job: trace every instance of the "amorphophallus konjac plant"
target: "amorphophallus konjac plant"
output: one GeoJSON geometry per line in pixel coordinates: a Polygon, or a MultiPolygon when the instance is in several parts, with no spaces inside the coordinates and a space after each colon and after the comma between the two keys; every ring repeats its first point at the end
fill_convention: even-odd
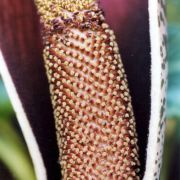
{"type": "Polygon", "coordinates": [[[35,171],[38,180],[75,179],[120,179],[134,179],[155,180],[159,178],[163,148],[165,121],[165,107],[166,103],[165,96],[167,80],[166,73],[167,66],[166,59],[166,30],[165,5],[163,1],[153,0],[146,1],[114,0],[109,1],[105,0],[32,0],[28,1],[22,0],[0,0],[0,45],[1,51],[0,70],[13,105],[33,161],[35,171]]]}

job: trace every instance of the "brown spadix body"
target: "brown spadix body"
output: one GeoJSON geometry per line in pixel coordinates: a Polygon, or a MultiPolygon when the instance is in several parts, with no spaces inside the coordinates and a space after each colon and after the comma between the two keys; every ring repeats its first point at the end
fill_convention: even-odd
{"type": "Polygon", "coordinates": [[[57,140],[60,154],[59,158],[63,179],[102,180],[135,180],[140,178],[138,176],[139,166],[136,128],[127,81],[114,33],[105,22],[104,16],[97,3],[92,0],[79,0],[75,1],[71,0],[37,0],[36,3],[40,15],[43,28],[42,32],[44,45],[44,60],[50,86],[53,107],[57,134],[57,140]]]}

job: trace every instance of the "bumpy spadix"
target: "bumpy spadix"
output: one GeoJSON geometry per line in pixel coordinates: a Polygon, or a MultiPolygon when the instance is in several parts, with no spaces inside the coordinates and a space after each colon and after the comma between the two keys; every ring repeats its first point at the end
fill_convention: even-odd
{"type": "Polygon", "coordinates": [[[117,180],[130,179],[134,180],[139,179],[138,173],[139,167],[136,126],[127,81],[116,40],[114,33],[106,23],[103,13],[96,1],[92,0],[36,0],[37,8],[41,18],[44,49],[43,55],[48,77],[54,113],[59,151],[59,158],[63,179],[72,179],[117,180]]]}

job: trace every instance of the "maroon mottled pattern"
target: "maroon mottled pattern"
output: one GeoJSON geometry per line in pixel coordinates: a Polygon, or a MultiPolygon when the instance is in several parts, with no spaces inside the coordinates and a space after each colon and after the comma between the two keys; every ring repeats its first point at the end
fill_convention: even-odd
{"type": "MultiPolygon", "coordinates": [[[[58,156],[56,144],[56,140],[51,106],[49,98],[48,86],[43,65],[43,61],[41,55],[40,37],[38,27],[38,21],[33,4],[33,0],[0,0],[0,45],[7,63],[10,72],[12,76],[18,92],[20,96],[38,142],[47,168],[49,179],[59,179],[59,172],[57,160],[58,156]]],[[[137,126],[137,130],[139,138],[140,155],[142,167],[142,173],[144,169],[148,128],[150,112],[150,46],[149,37],[148,4],[148,0],[143,1],[139,0],[130,1],[132,0],[100,0],[101,5],[104,9],[106,18],[116,34],[120,49],[120,51],[128,79],[137,126]]]]}

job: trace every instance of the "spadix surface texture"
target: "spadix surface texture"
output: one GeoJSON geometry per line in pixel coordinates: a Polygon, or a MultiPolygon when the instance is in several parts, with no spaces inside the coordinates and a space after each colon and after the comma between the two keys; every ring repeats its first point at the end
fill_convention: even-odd
{"type": "Polygon", "coordinates": [[[114,33],[106,22],[105,18],[101,9],[96,1],[44,1],[38,0],[36,4],[40,15],[43,28],[42,32],[44,48],[43,52],[45,65],[49,82],[51,97],[54,113],[59,151],[59,159],[61,167],[62,179],[139,179],[139,155],[137,143],[137,139],[136,126],[126,76],[114,33]]]}

